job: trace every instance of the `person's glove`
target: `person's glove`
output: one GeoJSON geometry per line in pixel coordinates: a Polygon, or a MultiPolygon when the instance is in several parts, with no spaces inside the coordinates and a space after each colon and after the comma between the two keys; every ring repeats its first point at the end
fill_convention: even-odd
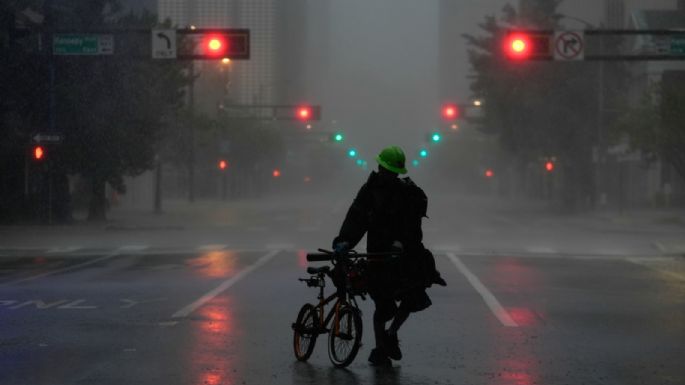
{"type": "Polygon", "coordinates": [[[337,242],[333,244],[333,248],[336,253],[344,253],[348,251],[350,246],[348,242],[344,241],[340,241],[342,242],[337,242]]]}

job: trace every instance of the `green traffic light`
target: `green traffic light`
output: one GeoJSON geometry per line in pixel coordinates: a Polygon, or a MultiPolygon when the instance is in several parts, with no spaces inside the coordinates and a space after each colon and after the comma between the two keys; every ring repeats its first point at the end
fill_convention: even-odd
{"type": "Polygon", "coordinates": [[[356,163],[357,163],[358,166],[363,166],[364,162],[362,159],[357,159],[356,163]]]}
{"type": "Polygon", "coordinates": [[[415,160],[412,161],[412,165],[415,167],[418,167],[419,163],[419,161],[415,159],[415,160]]]}
{"type": "Polygon", "coordinates": [[[428,151],[425,149],[421,149],[419,153],[420,157],[425,158],[428,156],[428,151]]]}
{"type": "Polygon", "coordinates": [[[357,153],[357,152],[354,148],[348,150],[348,156],[353,158],[356,157],[357,153]]]}
{"type": "Polygon", "coordinates": [[[340,133],[336,133],[334,136],[334,140],[337,142],[339,142],[343,141],[344,138],[342,134],[340,133]]]}
{"type": "Polygon", "coordinates": [[[441,135],[438,133],[433,133],[431,137],[431,140],[436,143],[441,141],[441,135]]]}

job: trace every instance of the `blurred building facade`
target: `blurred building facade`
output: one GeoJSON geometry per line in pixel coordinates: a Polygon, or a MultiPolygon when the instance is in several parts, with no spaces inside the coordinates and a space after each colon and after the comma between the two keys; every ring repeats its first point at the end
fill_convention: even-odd
{"type": "MultiPolygon", "coordinates": [[[[269,104],[274,102],[274,88],[276,32],[276,0],[158,0],[158,16],[160,20],[168,19],[178,28],[188,28],[192,26],[199,28],[249,28],[251,32],[251,57],[249,61],[242,62],[236,61],[231,63],[230,79],[224,79],[228,83],[221,88],[230,87],[230,97],[238,104],[269,104]]],[[[217,72],[220,68],[217,63],[197,61],[198,73],[217,72]]],[[[221,104],[222,100],[207,101],[200,98],[199,105],[206,104],[205,108],[211,109],[213,104],[221,104]]],[[[197,84],[202,89],[203,83],[197,84]]]]}

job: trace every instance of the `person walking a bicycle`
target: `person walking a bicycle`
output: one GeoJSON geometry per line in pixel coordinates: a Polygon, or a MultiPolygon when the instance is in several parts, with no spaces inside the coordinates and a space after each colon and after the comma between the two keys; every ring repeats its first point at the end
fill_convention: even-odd
{"type": "Polygon", "coordinates": [[[366,233],[368,253],[398,252],[397,258],[369,259],[367,275],[369,294],[374,302],[373,326],[376,345],[368,358],[372,365],[382,366],[391,365],[390,359],[400,360],[402,356],[397,335],[400,328],[412,312],[417,312],[425,309],[432,304],[424,289],[434,283],[442,285],[446,284],[435,269],[433,256],[423,245],[421,223],[427,212],[427,196],[410,178],[398,178],[399,174],[406,174],[405,156],[400,147],[391,146],[382,150],[376,158],[378,170],[371,173],[366,183],[362,186],[347,213],[338,235],[333,241],[334,250],[340,253],[354,248],[366,233]],[[386,331],[386,323],[392,320],[390,327],[386,331]]]}

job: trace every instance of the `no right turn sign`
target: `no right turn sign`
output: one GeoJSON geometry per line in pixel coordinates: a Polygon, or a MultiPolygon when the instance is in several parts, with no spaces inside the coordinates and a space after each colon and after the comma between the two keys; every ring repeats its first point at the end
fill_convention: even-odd
{"type": "Polygon", "coordinates": [[[585,40],[583,31],[555,31],[553,43],[554,53],[554,60],[563,61],[575,61],[584,60],[585,40]]]}

